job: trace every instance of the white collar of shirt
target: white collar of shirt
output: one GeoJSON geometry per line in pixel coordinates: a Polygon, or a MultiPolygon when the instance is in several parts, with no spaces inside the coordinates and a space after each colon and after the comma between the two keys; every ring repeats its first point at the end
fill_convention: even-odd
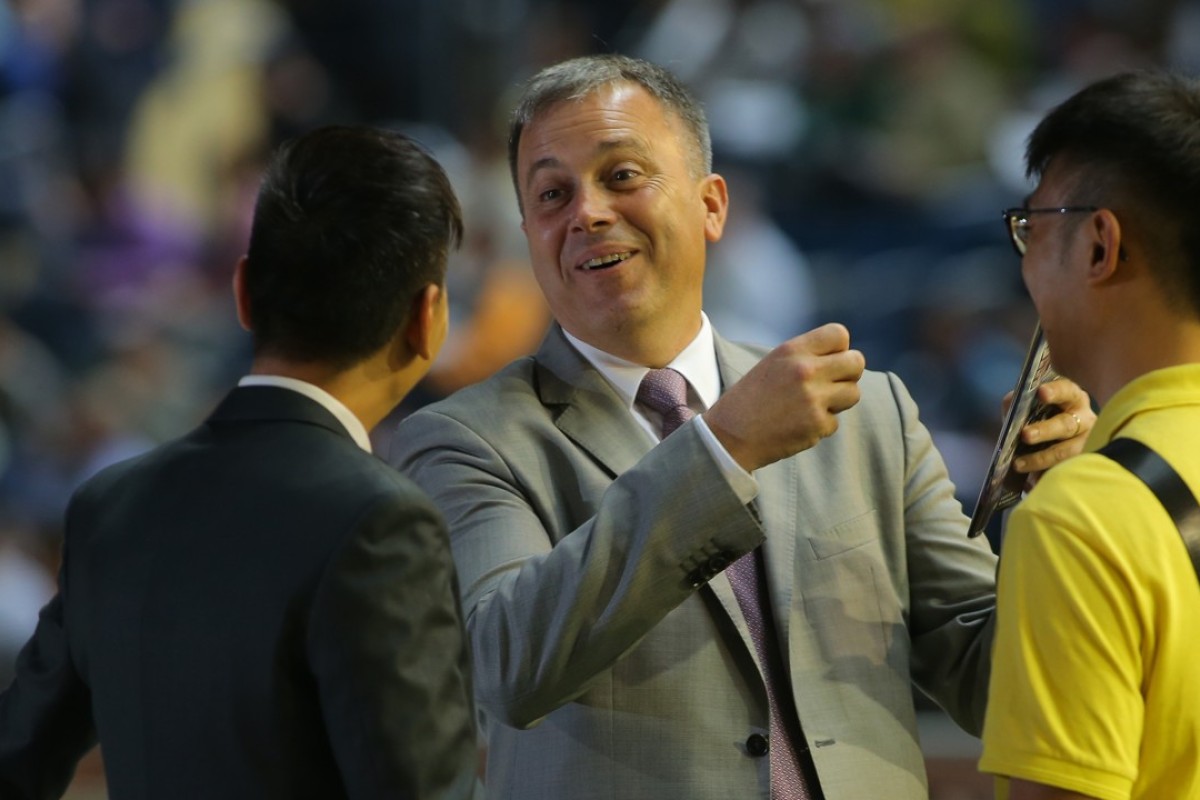
{"type": "Polygon", "coordinates": [[[243,376],[238,383],[238,387],[257,386],[269,386],[287,389],[297,392],[315,401],[336,417],[342,424],[358,446],[368,452],[372,452],[371,440],[363,423],[340,401],[334,396],[317,386],[295,378],[273,375],[255,375],[243,376]]]}
{"type": "MultiPolygon", "coordinates": [[[[695,338],[668,366],[683,374],[689,385],[689,406],[699,414],[706,410],[720,397],[721,387],[713,330],[707,316],[702,313],[701,329],[695,338]]],[[[658,414],[635,403],[637,388],[650,369],[604,352],[579,340],[564,330],[564,334],[570,342],[606,379],[626,404],[634,418],[654,442],[658,443],[661,420],[658,414]]],[[[749,503],[758,495],[757,481],[733,459],[710,430],[702,417],[698,417],[695,423],[701,439],[717,461],[724,476],[743,503],[749,503]]]]}
{"type": "MultiPolygon", "coordinates": [[[[702,323],[699,333],[667,366],[682,373],[689,385],[689,405],[698,413],[706,410],[719,398],[721,387],[715,349],[713,330],[707,316],[701,313],[702,323]]],[[[564,329],[564,334],[571,343],[603,376],[613,387],[632,413],[657,440],[657,420],[651,421],[645,410],[635,403],[636,394],[641,381],[650,370],[645,366],[631,362],[600,350],[580,340],[564,329]]]]}

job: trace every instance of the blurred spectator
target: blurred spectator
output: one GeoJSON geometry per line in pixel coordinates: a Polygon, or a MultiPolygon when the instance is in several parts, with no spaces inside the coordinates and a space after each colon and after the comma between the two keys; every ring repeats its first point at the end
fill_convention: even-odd
{"type": "MultiPolygon", "coordinates": [[[[468,240],[449,270],[453,328],[440,363],[406,408],[473,382],[536,346],[549,318],[529,269],[504,154],[502,113],[515,86],[539,67],[585,51],[621,50],[663,62],[689,81],[706,103],[717,155],[738,197],[723,242],[712,249],[705,301],[720,328],[735,338],[773,343],[824,320],[843,320],[873,367],[897,370],[917,397],[966,505],[972,504],[1000,417],[994,401],[1013,380],[1034,322],[998,214],[1029,191],[1023,174],[1013,171],[1032,120],[1087,80],[1128,67],[1159,63],[1200,70],[1200,1],[1115,2],[1111,0],[985,0],[969,4],[924,0],[403,0],[399,2],[286,0],[13,0],[0,6],[0,531],[19,531],[0,538],[0,618],[20,624],[51,577],[63,503],[78,481],[103,464],[187,429],[249,360],[226,298],[233,264],[246,246],[247,223],[264,156],[280,139],[326,122],[364,122],[400,126],[420,137],[446,163],[465,208],[468,240]]],[[[0,683],[7,656],[0,644],[0,683]]]]}
{"type": "Polygon", "coordinates": [[[36,556],[29,532],[15,529],[9,521],[0,530],[0,685],[7,685],[13,677],[13,666],[17,652],[33,633],[40,608],[49,601],[54,592],[54,582],[45,563],[36,556]]]}
{"type": "Polygon", "coordinates": [[[819,302],[807,259],[796,244],[769,216],[764,206],[760,183],[749,171],[718,167],[717,171],[725,176],[737,201],[730,208],[722,239],[709,247],[704,283],[705,308],[714,325],[730,340],[774,346],[813,327],[819,302]]]}
{"type": "Polygon", "coordinates": [[[287,19],[277,7],[266,0],[187,0],[179,5],[171,24],[169,59],[140,96],[131,119],[124,160],[136,213],[150,216],[150,221],[158,226],[205,234],[216,215],[220,179],[247,153],[265,147],[269,121],[263,93],[267,56],[286,31],[287,19]]]}

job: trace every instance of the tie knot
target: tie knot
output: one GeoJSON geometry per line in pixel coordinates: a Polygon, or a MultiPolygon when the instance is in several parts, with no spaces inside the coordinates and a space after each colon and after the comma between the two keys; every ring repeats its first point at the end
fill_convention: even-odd
{"type": "Polygon", "coordinates": [[[694,415],[687,403],[687,383],[682,374],[671,368],[650,370],[640,384],[636,400],[662,415],[663,439],[694,415]]]}

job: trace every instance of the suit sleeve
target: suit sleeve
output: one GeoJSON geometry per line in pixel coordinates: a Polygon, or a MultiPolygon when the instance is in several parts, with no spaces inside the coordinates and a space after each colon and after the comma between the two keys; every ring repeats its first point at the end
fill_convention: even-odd
{"type": "MultiPolygon", "coordinates": [[[[763,542],[763,530],[750,510],[737,498],[692,424],[684,426],[613,480],[570,459],[570,443],[543,443],[536,434],[506,441],[503,452],[456,419],[427,409],[410,417],[399,429],[391,462],[430,493],[449,521],[455,560],[464,586],[464,608],[472,644],[477,698],[488,715],[516,728],[530,728],[555,709],[584,693],[597,678],[721,567],[763,542]],[[563,506],[594,509],[589,519],[571,521],[563,506]]],[[[548,426],[545,436],[560,435],[548,426]]]]}
{"type": "Polygon", "coordinates": [[[387,498],[368,510],[328,567],[314,600],[308,649],[332,746],[350,798],[418,797],[433,800],[458,800],[475,796],[476,741],[467,651],[446,529],[435,509],[413,490],[407,499],[387,498]]]}
{"type": "Polygon", "coordinates": [[[72,779],[78,761],[96,743],[96,733],[90,705],[90,692],[76,671],[70,655],[63,611],[64,577],[60,574],[59,592],[41,611],[37,628],[18,656],[15,679],[0,696],[0,796],[8,800],[29,800],[61,797],[72,779]]]}
{"type": "Polygon", "coordinates": [[[919,422],[916,406],[897,377],[889,376],[901,421],[904,457],[903,510],[904,552],[893,557],[894,562],[903,563],[909,604],[908,625],[911,642],[911,666],[913,681],[944,708],[965,731],[977,735],[982,730],[994,629],[996,559],[984,537],[967,538],[967,523],[941,457],[924,425],[919,422]]]}

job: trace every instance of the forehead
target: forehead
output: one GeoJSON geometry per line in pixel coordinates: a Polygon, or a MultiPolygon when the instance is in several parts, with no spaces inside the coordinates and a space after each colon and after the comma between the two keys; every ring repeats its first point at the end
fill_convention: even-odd
{"type": "Polygon", "coordinates": [[[518,150],[518,166],[522,173],[573,150],[600,151],[625,145],[653,150],[679,150],[684,131],[682,122],[640,85],[623,82],[604,86],[580,98],[558,101],[536,115],[522,132],[518,150]]]}

